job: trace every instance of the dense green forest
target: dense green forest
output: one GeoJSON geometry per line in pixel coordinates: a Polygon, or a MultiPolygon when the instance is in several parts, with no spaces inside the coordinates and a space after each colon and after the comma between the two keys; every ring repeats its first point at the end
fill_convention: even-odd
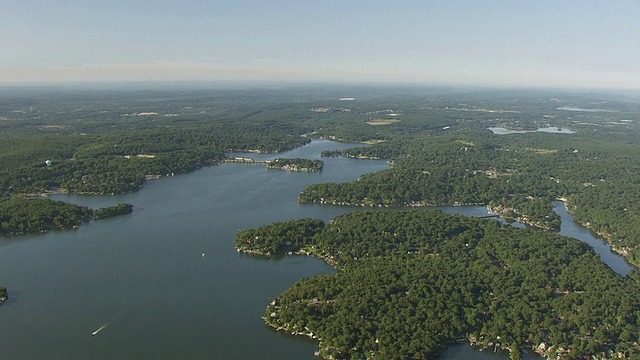
{"type": "MultiPolygon", "coordinates": [[[[499,213],[542,228],[559,229],[560,218],[552,210],[551,201],[559,198],[565,199],[577,220],[609,239],[615,249],[626,255],[633,264],[640,264],[640,228],[637,224],[640,217],[640,195],[637,190],[640,183],[640,163],[635,155],[640,153],[640,143],[627,141],[613,142],[610,135],[573,135],[540,133],[496,135],[485,130],[474,133],[465,130],[448,135],[415,137],[410,143],[402,140],[391,141],[375,146],[344,151],[346,155],[392,158],[393,168],[379,173],[366,175],[354,182],[343,184],[316,184],[306,189],[300,196],[300,202],[311,202],[373,206],[412,206],[454,204],[488,204],[499,213]]],[[[637,130],[625,128],[638,136],[637,130]]]]}
{"type": "MultiPolygon", "coordinates": [[[[488,205],[499,214],[547,229],[558,229],[561,221],[552,210],[551,201],[559,198],[566,200],[576,219],[609,240],[614,248],[636,265],[640,263],[640,195],[637,190],[640,179],[640,162],[635,155],[640,153],[639,106],[633,102],[599,101],[568,97],[503,95],[477,93],[454,96],[443,96],[437,100],[426,97],[420,106],[396,105],[392,110],[400,120],[383,126],[362,125],[376,130],[378,136],[368,138],[376,145],[323,154],[328,157],[340,155],[356,158],[390,159],[393,169],[363,176],[349,184],[315,184],[300,194],[300,202],[372,206],[405,206],[475,204],[488,205]],[[502,127],[520,132],[495,134],[487,128],[502,127]],[[533,130],[553,127],[573,130],[554,133],[533,130]]],[[[376,111],[375,117],[385,117],[376,111]]],[[[320,131],[325,137],[331,135],[320,131]]]]}
{"type": "Polygon", "coordinates": [[[87,207],[41,198],[27,198],[15,197],[10,199],[0,200],[0,235],[21,234],[36,232],[44,232],[52,230],[75,228],[92,219],[98,219],[130,213],[134,205],[129,204],[122,204],[93,210],[87,207]]]}
{"type": "Polygon", "coordinates": [[[305,144],[309,140],[289,133],[294,132],[295,128],[282,128],[276,124],[264,125],[265,129],[251,125],[250,130],[239,124],[234,129],[229,126],[208,126],[167,130],[152,129],[122,132],[117,131],[95,135],[80,135],[15,136],[0,143],[0,188],[3,193],[25,193],[61,189],[68,192],[110,194],[134,191],[143,185],[147,176],[167,176],[193,171],[203,166],[219,163],[225,159],[225,151],[238,150],[251,150],[265,152],[277,152],[305,144]]]}
{"type": "MultiPolygon", "coordinates": [[[[354,182],[346,184],[316,184],[306,189],[300,196],[300,201],[371,206],[381,205],[390,207],[461,204],[474,204],[491,205],[502,214],[536,226],[551,229],[558,229],[560,224],[559,216],[552,211],[551,201],[569,194],[571,185],[558,180],[553,170],[559,162],[573,155],[552,148],[539,151],[521,148],[503,137],[459,132],[453,135],[445,134],[435,138],[430,137],[416,138],[409,145],[401,141],[389,142],[379,146],[345,151],[349,156],[392,157],[396,153],[404,152],[393,159],[393,169],[364,176],[354,182]]],[[[546,139],[531,139],[540,145],[554,146],[546,139]]],[[[537,134],[540,138],[550,134],[537,134]]]]}
{"type": "Polygon", "coordinates": [[[419,359],[432,358],[457,339],[466,339],[483,346],[509,349],[512,359],[520,359],[522,350],[532,350],[551,357],[582,358],[589,356],[635,358],[639,356],[640,288],[635,280],[637,273],[626,279],[607,267],[589,246],[577,240],[530,229],[517,229],[497,222],[425,210],[387,211],[349,213],[338,217],[330,224],[311,219],[293,220],[238,233],[237,246],[240,250],[271,255],[291,252],[312,254],[333,263],[340,271],[336,274],[301,280],[274,300],[267,308],[264,319],[269,326],[294,334],[310,336],[320,341],[320,357],[337,359],[419,359]]]}
{"type": "MultiPolygon", "coordinates": [[[[300,194],[300,202],[383,207],[418,207],[428,205],[486,205],[494,212],[547,230],[558,230],[561,220],[552,208],[552,200],[563,199],[576,220],[601,235],[636,267],[640,264],[640,101],[619,94],[573,93],[562,91],[489,90],[475,91],[415,87],[303,86],[266,89],[142,89],[0,88],[0,213],[3,234],[74,227],[92,217],[131,212],[131,204],[95,210],[45,200],[25,199],[20,196],[53,192],[111,194],[138,191],[148,179],[179,174],[226,161],[228,152],[276,153],[301,146],[316,138],[360,143],[364,146],[322,155],[388,160],[392,167],[349,183],[312,185],[300,194]]],[[[461,336],[515,350],[545,343],[549,352],[560,352],[567,358],[609,351],[637,356],[637,274],[620,279],[600,264],[588,247],[543,231],[518,231],[493,224],[410,211],[406,213],[383,212],[403,225],[405,217],[425,220],[423,225],[408,222],[398,232],[372,225],[386,220],[348,215],[335,222],[352,220],[353,235],[335,234],[336,226],[309,219],[241,232],[239,248],[265,254],[312,253],[343,269],[338,275],[303,280],[271,305],[267,319],[275,327],[286,326],[302,334],[306,325],[328,345],[322,354],[353,358],[378,354],[378,358],[415,358],[441,351],[447,343],[461,336]],[[370,294],[373,303],[355,304],[353,299],[370,294]],[[324,239],[331,228],[337,244],[324,239]],[[419,341],[408,341],[414,333],[425,334],[419,341]],[[599,286],[588,279],[600,279],[599,286]]]]}

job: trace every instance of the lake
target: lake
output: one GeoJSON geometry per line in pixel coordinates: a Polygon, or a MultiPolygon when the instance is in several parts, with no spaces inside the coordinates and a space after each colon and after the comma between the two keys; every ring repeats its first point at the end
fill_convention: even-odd
{"type": "MultiPolygon", "coordinates": [[[[80,229],[0,239],[0,283],[8,287],[10,299],[0,307],[0,335],[3,357],[21,359],[289,359],[314,359],[315,341],[278,333],[265,327],[261,318],[269,301],[301,278],[334,272],[332,267],[315,258],[298,256],[270,259],[237,253],[234,246],[236,233],[240,230],[289,219],[311,217],[327,221],[343,213],[363,208],[297,204],[297,195],[312,183],[352,181],[363,174],[388,168],[386,161],[337,158],[321,158],[325,161],[324,172],[298,173],[267,169],[264,165],[230,164],[208,167],[189,174],[152,180],[137,193],[113,196],[58,195],[51,198],[96,207],[126,202],[134,204],[133,214],[84,224],[80,229]]],[[[319,158],[320,151],[344,149],[355,145],[320,140],[283,154],[250,154],[255,159],[264,160],[286,157],[319,158]]],[[[445,354],[445,359],[507,359],[506,354],[479,352],[467,345],[456,345],[445,354]]],[[[444,211],[474,216],[486,214],[484,207],[442,207],[444,211]]]]}
{"type": "Polygon", "coordinates": [[[611,110],[599,109],[589,109],[576,107],[564,106],[566,107],[561,107],[555,109],[557,110],[574,111],[581,112],[612,112],[611,110]]]}
{"type": "Polygon", "coordinates": [[[513,130],[500,127],[489,127],[488,130],[492,131],[494,134],[499,135],[518,134],[539,132],[557,134],[574,134],[575,132],[569,129],[565,128],[551,127],[539,128],[536,130],[513,130]]]}

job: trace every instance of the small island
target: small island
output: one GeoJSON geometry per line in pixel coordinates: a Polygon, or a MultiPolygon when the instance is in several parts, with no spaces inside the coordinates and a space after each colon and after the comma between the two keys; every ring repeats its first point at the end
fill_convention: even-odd
{"type": "Polygon", "coordinates": [[[6,287],[0,286],[0,305],[4,303],[8,298],[7,290],[6,287]]]}
{"type": "Polygon", "coordinates": [[[315,172],[322,171],[324,164],[324,162],[320,160],[314,160],[299,158],[280,158],[267,163],[267,167],[270,169],[278,169],[297,172],[315,172]]]}
{"type": "Polygon", "coordinates": [[[133,208],[132,204],[120,204],[97,209],[91,209],[87,207],[43,198],[32,198],[15,197],[8,199],[0,199],[0,236],[42,232],[53,230],[78,228],[83,222],[131,213],[133,208]]]}

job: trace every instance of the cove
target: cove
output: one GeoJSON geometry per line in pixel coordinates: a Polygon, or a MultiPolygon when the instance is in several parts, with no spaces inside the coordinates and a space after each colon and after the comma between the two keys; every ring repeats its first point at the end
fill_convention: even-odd
{"type": "MultiPolygon", "coordinates": [[[[134,204],[134,214],[93,222],[76,230],[0,239],[0,280],[9,290],[10,300],[0,307],[0,334],[3,356],[23,359],[310,359],[314,359],[315,341],[274,332],[265,327],[261,318],[269,301],[301,278],[335,272],[332,267],[313,257],[295,256],[269,259],[236,253],[234,246],[236,233],[241,229],[252,228],[278,221],[305,217],[320,218],[327,221],[343,213],[364,208],[298,204],[297,195],[312,183],[353,181],[363,174],[388,168],[386,161],[323,158],[325,171],[317,173],[296,173],[268,169],[263,165],[226,164],[204,168],[193,173],[151,181],[137,193],[114,196],[59,195],[51,198],[97,207],[125,202],[134,204]]],[[[286,153],[250,155],[255,159],[268,160],[280,157],[298,157],[318,159],[321,151],[349,148],[356,145],[320,140],[286,153]]],[[[480,352],[464,344],[451,347],[443,359],[508,359],[505,353],[480,352]]],[[[485,207],[440,207],[443,211],[475,216],[487,214],[485,207]]]]}

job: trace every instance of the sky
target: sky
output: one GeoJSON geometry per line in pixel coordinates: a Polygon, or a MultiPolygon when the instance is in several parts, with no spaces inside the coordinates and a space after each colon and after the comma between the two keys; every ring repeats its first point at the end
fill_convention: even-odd
{"type": "Polygon", "coordinates": [[[340,0],[3,0],[0,9],[0,84],[76,82],[177,81],[221,81],[225,80],[339,83],[397,83],[406,84],[632,89],[640,89],[640,0],[340,0]]]}

